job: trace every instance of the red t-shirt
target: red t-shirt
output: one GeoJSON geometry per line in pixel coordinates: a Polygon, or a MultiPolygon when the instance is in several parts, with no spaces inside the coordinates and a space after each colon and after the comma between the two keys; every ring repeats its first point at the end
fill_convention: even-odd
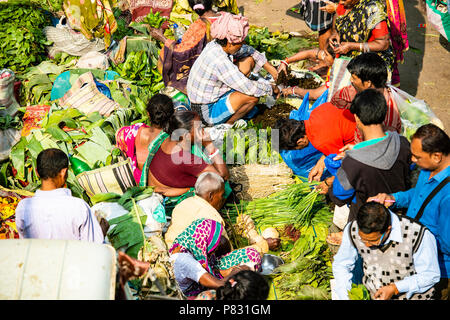
{"type": "MultiPolygon", "coordinates": [[[[376,39],[384,36],[390,33],[386,21],[381,21],[383,22],[378,23],[371,32],[371,34],[368,40],[368,42],[374,41],[376,39]]],[[[341,16],[345,14],[347,10],[342,4],[338,4],[336,11],[337,16],[341,16]]]]}
{"type": "Polygon", "coordinates": [[[348,109],[340,109],[328,102],[327,102],[315,108],[311,113],[309,119],[304,121],[307,136],[311,144],[318,150],[327,156],[334,153],[338,154],[341,148],[350,143],[354,143],[356,124],[354,116],[348,109]]]}

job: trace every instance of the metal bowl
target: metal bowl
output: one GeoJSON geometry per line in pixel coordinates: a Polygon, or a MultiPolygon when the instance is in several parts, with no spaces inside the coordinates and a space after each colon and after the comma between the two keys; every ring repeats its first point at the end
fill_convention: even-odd
{"type": "Polygon", "coordinates": [[[283,259],[275,255],[269,254],[265,254],[262,258],[262,260],[260,274],[264,275],[268,275],[272,274],[273,270],[284,263],[283,259]]]}

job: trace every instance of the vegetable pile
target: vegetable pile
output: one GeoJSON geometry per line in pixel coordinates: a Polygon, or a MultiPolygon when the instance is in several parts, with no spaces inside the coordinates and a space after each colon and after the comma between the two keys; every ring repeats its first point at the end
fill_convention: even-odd
{"type": "Polygon", "coordinates": [[[38,64],[45,59],[46,45],[50,45],[42,31],[44,27],[50,24],[50,19],[43,11],[34,6],[16,5],[12,5],[8,3],[0,3],[0,43],[1,48],[0,53],[0,69],[8,68],[16,72],[22,72],[29,66],[38,64]]]}

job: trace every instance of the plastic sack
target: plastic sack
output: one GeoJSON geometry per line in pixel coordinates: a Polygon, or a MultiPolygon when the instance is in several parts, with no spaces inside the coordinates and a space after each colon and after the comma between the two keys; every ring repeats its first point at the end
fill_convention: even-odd
{"type": "MultiPolygon", "coordinates": [[[[155,233],[162,232],[163,225],[165,224],[156,220],[165,221],[165,212],[161,213],[159,206],[162,206],[162,196],[156,193],[153,194],[153,195],[145,199],[136,202],[141,208],[147,216],[146,222],[144,228],[144,233],[147,238],[155,233]]],[[[100,202],[91,207],[92,212],[97,216],[100,216],[104,218],[108,221],[126,214],[129,212],[116,202],[100,202]]],[[[111,225],[108,232],[112,230],[115,225],[111,225]]]]}
{"type": "Polygon", "coordinates": [[[327,102],[328,94],[328,89],[322,93],[322,94],[314,103],[310,108],[309,105],[309,91],[304,97],[302,103],[300,106],[297,110],[292,110],[290,114],[290,119],[300,120],[304,120],[309,119],[309,117],[311,113],[315,108],[324,103],[327,102]]]}
{"type": "Polygon", "coordinates": [[[20,130],[10,128],[6,130],[0,130],[0,162],[8,159],[11,152],[12,147],[21,139],[21,135],[20,130]]]}
{"type": "Polygon", "coordinates": [[[109,63],[108,58],[106,55],[96,51],[92,51],[83,55],[78,61],[76,65],[77,68],[96,69],[105,70],[109,68],[109,63]]]}
{"type": "Polygon", "coordinates": [[[20,106],[17,102],[14,93],[14,85],[15,75],[13,71],[9,69],[4,69],[0,71],[0,107],[6,107],[6,111],[0,109],[0,115],[5,113],[13,116],[17,113],[20,106]]]}
{"type": "Polygon", "coordinates": [[[444,126],[442,122],[433,112],[424,100],[417,99],[406,92],[393,86],[389,85],[392,97],[396,104],[400,113],[402,125],[402,135],[406,137],[410,140],[412,135],[415,133],[418,128],[425,124],[432,123],[444,130],[444,126]]]}

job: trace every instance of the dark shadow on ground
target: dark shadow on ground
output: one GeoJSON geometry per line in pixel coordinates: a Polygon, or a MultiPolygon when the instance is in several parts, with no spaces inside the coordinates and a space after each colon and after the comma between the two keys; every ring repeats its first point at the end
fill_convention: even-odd
{"type": "Polygon", "coordinates": [[[422,27],[426,22],[425,18],[426,14],[425,7],[422,7],[421,0],[408,0],[404,1],[407,24],[407,29],[409,44],[409,50],[404,53],[404,63],[399,65],[399,70],[401,83],[400,88],[405,91],[414,96],[416,95],[419,84],[418,80],[423,66],[423,59],[425,52],[425,38],[426,28],[422,27]]]}

